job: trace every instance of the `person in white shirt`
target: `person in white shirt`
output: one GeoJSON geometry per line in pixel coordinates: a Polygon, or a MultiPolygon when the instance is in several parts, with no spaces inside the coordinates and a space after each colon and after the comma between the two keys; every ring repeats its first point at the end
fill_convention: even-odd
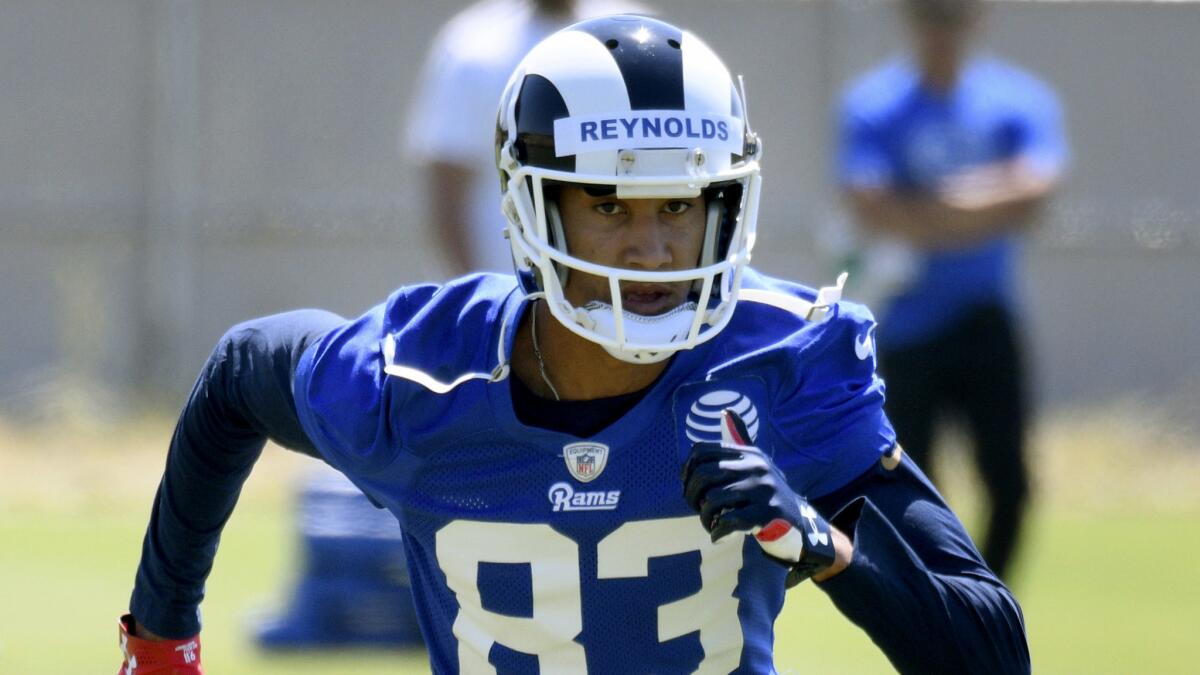
{"type": "Polygon", "coordinates": [[[448,273],[455,276],[474,271],[512,272],[511,250],[503,238],[503,218],[499,210],[500,192],[494,157],[495,104],[515,66],[527,52],[543,38],[566,25],[595,16],[628,12],[647,13],[644,7],[619,0],[481,0],[454,16],[436,36],[430,49],[412,103],[403,140],[405,157],[423,167],[427,178],[421,193],[428,196],[426,217],[448,273]]]}

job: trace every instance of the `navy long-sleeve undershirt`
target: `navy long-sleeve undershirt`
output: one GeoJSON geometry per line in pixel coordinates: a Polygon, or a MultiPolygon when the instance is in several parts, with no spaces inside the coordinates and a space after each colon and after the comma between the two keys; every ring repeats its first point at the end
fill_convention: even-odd
{"type": "Polygon", "coordinates": [[[295,367],[306,346],[345,320],[332,313],[305,309],[250,321],[234,327],[222,337],[202,370],[176,426],[163,475],[153,506],[129,608],[139,623],[163,637],[184,638],[200,630],[199,606],[204,594],[204,582],[211,570],[221,531],[232,512],[243,485],[268,438],[284,446],[314,456],[319,456],[297,419],[291,386],[295,367]]]}
{"type": "Polygon", "coordinates": [[[884,460],[841,489],[812,501],[817,510],[853,539],[855,547],[852,564],[837,575],[819,584],[842,614],[865,631],[900,673],[1029,673],[1031,665],[1021,609],[1009,590],[987,567],[961,523],[911,459],[905,457],[897,467],[884,460]]]}

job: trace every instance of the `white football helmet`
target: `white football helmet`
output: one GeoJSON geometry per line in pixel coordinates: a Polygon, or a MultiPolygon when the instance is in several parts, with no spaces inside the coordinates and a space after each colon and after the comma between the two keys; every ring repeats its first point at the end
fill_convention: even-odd
{"type": "Polygon", "coordinates": [[[532,49],[512,74],[499,106],[496,146],[504,212],[519,279],[526,293],[543,293],[552,314],[572,331],[605,347],[615,358],[634,363],[652,363],[713,338],[730,320],[754,240],[760,188],[759,159],[762,145],[747,124],[742,94],[719,57],[695,35],[647,16],[618,15],[579,22],[548,37],[532,49]],[[619,199],[704,197],[708,208],[703,253],[693,269],[670,271],[622,269],[586,261],[568,252],[557,207],[544,189],[555,182],[609,187],[619,199]],[[689,301],[659,316],[643,316],[623,310],[620,287],[621,282],[674,283],[692,281],[689,301]],[[564,298],[563,288],[572,270],[608,279],[612,305],[596,301],[577,308],[564,298]]]}

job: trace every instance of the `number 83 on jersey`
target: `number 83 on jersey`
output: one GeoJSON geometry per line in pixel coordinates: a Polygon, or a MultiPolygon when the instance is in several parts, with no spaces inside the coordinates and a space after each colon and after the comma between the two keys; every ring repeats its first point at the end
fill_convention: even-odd
{"type": "MultiPolygon", "coordinates": [[[[496,673],[488,658],[494,644],[537,657],[541,673],[587,673],[586,646],[575,641],[583,631],[582,584],[594,581],[581,579],[580,545],[546,524],[480,522],[459,520],[449,523],[436,534],[437,559],[460,608],[452,628],[458,643],[459,670],[464,673],[496,673]],[[511,616],[484,609],[480,587],[480,563],[529,564],[533,615],[511,616]]],[[[738,615],[739,601],[734,595],[743,561],[743,537],[730,537],[715,545],[693,515],[685,517],[626,522],[598,542],[596,581],[648,576],[651,558],[699,552],[701,588],[694,594],[656,607],[659,643],[698,631],[704,656],[696,673],[729,673],[739,667],[744,639],[738,615]]],[[[619,650],[623,645],[608,643],[603,648],[619,650]]]]}

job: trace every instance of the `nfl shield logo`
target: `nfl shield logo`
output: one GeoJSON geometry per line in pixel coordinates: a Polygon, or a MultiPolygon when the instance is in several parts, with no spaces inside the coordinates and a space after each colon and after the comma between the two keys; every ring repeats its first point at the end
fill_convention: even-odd
{"type": "Polygon", "coordinates": [[[578,481],[586,483],[596,479],[605,468],[609,451],[608,446],[592,442],[580,442],[566,445],[563,449],[563,457],[569,472],[578,481]]]}

